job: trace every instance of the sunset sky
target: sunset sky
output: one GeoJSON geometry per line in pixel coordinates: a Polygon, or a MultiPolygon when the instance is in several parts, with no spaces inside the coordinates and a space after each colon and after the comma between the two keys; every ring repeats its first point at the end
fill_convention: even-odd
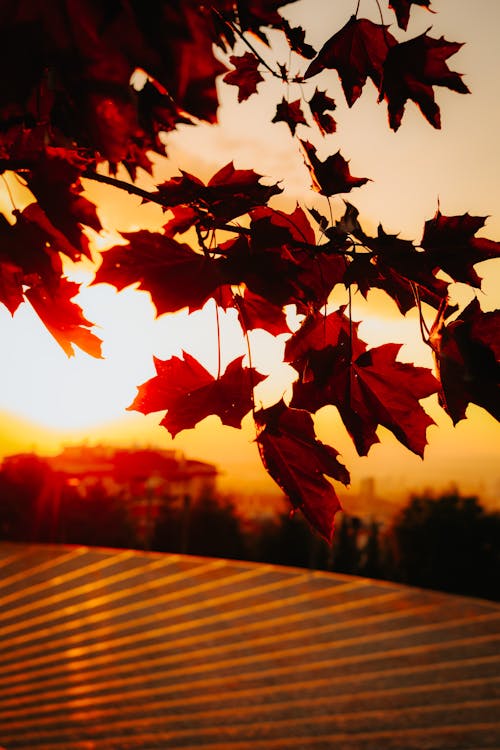
{"type": "MultiPolygon", "coordinates": [[[[69,361],[26,304],[12,318],[6,308],[0,308],[0,346],[4,356],[0,376],[0,455],[32,449],[51,454],[62,445],[79,441],[150,445],[183,450],[188,456],[216,463],[222,469],[221,487],[234,490],[273,491],[274,485],[260,465],[251,419],[245,418],[242,432],[221,425],[217,417],[206,418],[196,429],[182,432],[173,442],[165,430],[157,426],[162,414],[146,416],[124,411],[135,395],[136,387],[154,374],[152,354],[164,359],[185,349],[213,371],[217,365],[216,317],[213,302],[191,317],[184,312],[155,319],[149,295],[130,288],[118,294],[108,285],[83,289],[78,301],[104,341],[104,360],[94,360],[81,352],[69,361]]],[[[315,141],[322,159],[340,148],[354,175],[369,177],[373,180],[347,197],[359,210],[364,229],[373,231],[380,220],[385,230],[413,240],[421,239],[424,222],[434,215],[439,201],[443,215],[469,214],[489,217],[482,235],[500,240],[500,105],[499,101],[500,49],[497,39],[500,22],[500,5],[497,0],[452,3],[434,0],[435,15],[414,6],[407,39],[432,27],[431,36],[467,43],[449,62],[450,69],[461,72],[472,93],[466,97],[436,86],[436,99],[441,108],[442,131],[434,130],[410,102],[398,133],[389,131],[385,104],[376,105],[376,90],[369,81],[354,108],[348,110],[335,71],[326,71],[303,91],[309,99],[316,85],[327,89],[337,102],[338,133],[321,140],[308,128],[299,125],[297,135],[315,141]]],[[[500,504],[500,432],[494,419],[478,407],[470,406],[467,419],[454,428],[433,397],[425,405],[439,426],[428,429],[429,445],[423,462],[405,449],[384,429],[379,430],[381,441],[366,458],[358,458],[333,406],[321,410],[315,419],[319,437],[337,447],[351,471],[355,492],[362,477],[375,476],[379,492],[394,496],[412,488],[461,486],[500,504]]],[[[238,106],[235,88],[220,82],[221,107],[218,126],[185,127],[167,138],[169,160],[156,160],[155,178],[161,181],[176,173],[179,166],[205,179],[232,160],[237,168],[250,169],[283,183],[285,198],[274,198],[272,206],[292,210],[295,200],[328,213],[327,201],[309,189],[309,177],[298,148],[284,123],[270,124],[277,104],[286,93],[275,80],[259,85],[259,95],[238,106]]],[[[353,319],[363,321],[359,334],[373,345],[389,341],[404,342],[400,358],[432,367],[430,351],[419,339],[418,322],[413,312],[402,318],[383,293],[372,292],[366,304],[359,294],[353,298],[353,319]]],[[[119,240],[118,232],[161,227],[166,220],[160,209],[105,186],[88,184],[88,196],[96,203],[106,232],[93,245],[107,248],[119,240]]],[[[318,48],[354,13],[355,1],[303,0],[284,8],[284,16],[307,29],[306,40],[318,48]]],[[[259,331],[252,335],[253,365],[262,372],[275,372],[285,343],[259,331]]],[[[222,314],[222,359],[226,362],[247,351],[233,313],[222,314]]],[[[485,281],[479,302],[484,310],[497,309],[500,273],[491,260],[475,267],[485,281]]],[[[271,380],[256,389],[257,402],[269,407],[290,384],[290,370],[283,365],[271,380]]],[[[377,4],[371,0],[362,0],[360,13],[379,23],[377,4]]],[[[259,46],[265,59],[285,61],[289,55],[280,43],[275,54],[259,46]]],[[[68,267],[67,272],[75,280],[90,281],[89,268],[68,267]]],[[[0,209],[9,214],[12,207],[7,191],[0,184],[0,209]]],[[[18,208],[26,197],[12,177],[9,184],[18,208]]],[[[334,310],[347,296],[336,288],[331,301],[334,310]]],[[[343,200],[338,196],[332,203],[335,217],[343,213],[343,200]]],[[[457,298],[471,293],[455,284],[457,298]]],[[[298,98],[301,92],[290,87],[289,100],[298,98]]],[[[140,183],[150,188],[154,181],[144,176],[140,183]]],[[[393,14],[384,10],[385,23],[393,22],[393,14]]]]}

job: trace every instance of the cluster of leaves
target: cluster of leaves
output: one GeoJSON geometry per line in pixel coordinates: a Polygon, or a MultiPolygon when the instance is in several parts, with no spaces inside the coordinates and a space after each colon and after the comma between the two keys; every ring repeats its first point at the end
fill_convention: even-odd
{"type": "MultiPolygon", "coordinates": [[[[409,449],[422,456],[431,419],[418,402],[435,392],[454,422],[463,418],[469,402],[480,404],[498,418],[498,312],[484,314],[476,301],[461,312],[448,306],[448,287],[455,280],[480,288],[474,264],[498,255],[499,243],[475,236],[484,223],[483,217],[436,215],[425,222],[419,243],[386,233],[380,225],[375,236],[363,230],[356,207],[349,203],[338,221],[299,206],[289,214],[268,204],[282,190],[278,184],[265,185],[259,173],[227,164],[206,183],[184,170],[149,193],[134,184],[138,167],[151,172],[150,152],[164,153],[165,134],[182,124],[217,121],[216,77],[237,88],[240,103],[254,94],[268,75],[302,88],[326,69],[337,70],[349,108],[358,99],[369,77],[387,104],[390,128],[399,129],[407,101],[414,101],[432,126],[441,127],[433,86],[443,86],[463,94],[468,91],[459,74],[450,70],[447,61],[462,45],[424,34],[399,43],[386,26],[355,15],[317,51],[305,41],[304,29],[291,26],[279,11],[287,0],[215,0],[204,4],[190,0],[147,4],[132,0],[109,3],[23,0],[0,11],[4,41],[0,55],[5,70],[20,47],[26,51],[22,62],[0,84],[0,168],[16,175],[33,195],[33,201],[0,225],[0,300],[12,313],[27,299],[68,355],[75,345],[98,357],[100,343],[73,298],[79,287],[64,277],[61,255],[76,260],[89,253],[88,231],[102,229],[94,205],[83,195],[82,178],[106,182],[162,206],[170,214],[162,232],[139,231],[123,234],[127,243],[107,250],[94,280],[121,289],[134,283],[150,293],[158,314],[200,309],[211,297],[221,309],[236,308],[244,335],[257,327],[274,335],[289,334],[284,358],[297,372],[292,398],[255,411],[252,389],[265,377],[238,357],[215,377],[189,354],[156,362],[157,376],[140,387],[132,408],[145,412],[167,411],[162,423],[173,436],[215,413],[224,424],[239,428],[243,416],[253,410],[262,461],[270,474],[325,538],[331,539],[338,498],[326,475],[347,485],[350,476],[335,450],[316,439],[312,414],[327,403],[336,406],[361,456],[378,440],[377,427],[383,424],[409,449]],[[326,315],[325,307],[338,283],[365,296],[371,288],[381,289],[394,300],[402,314],[417,306],[424,334],[436,358],[436,372],[397,361],[398,344],[370,348],[360,339],[349,311],[341,307],[326,315]],[[287,66],[270,64],[255,50],[253,38],[266,45],[268,29],[284,35],[292,53],[305,64],[303,73],[291,75],[287,66]],[[292,304],[305,320],[292,335],[284,312],[292,304]],[[426,332],[420,307],[424,303],[436,311],[435,324],[426,332]],[[130,183],[114,177],[119,163],[129,171],[130,183]],[[190,230],[197,239],[193,247],[177,237],[190,230]],[[136,71],[143,72],[144,86],[132,86],[136,71]],[[228,59],[230,70],[220,60],[222,51],[228,59]]],[[[295,138],[297,126],[316,127],[322,137],[336,132],[334,99],[316,86],[309,98],[279,101],[273,122],[285,122],[295,138]]],[[[314,189],[323,196],[346,195],[369,180],[353,176],[340,150],[321,161],[313,142],[299,141],[314,189]]],[[[429,0],[392,0],[388,5],[405,31],[413,4],[429,8],[429,0]]]]}

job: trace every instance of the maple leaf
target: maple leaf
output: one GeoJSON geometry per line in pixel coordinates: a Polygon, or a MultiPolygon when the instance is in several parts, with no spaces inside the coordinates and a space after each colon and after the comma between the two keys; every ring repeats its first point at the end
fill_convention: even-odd
{"type": "Polygon", "coordinates": [[[122,234],[129,244],[116,246],[104,252],[102,264],[96,273],[93,283],[110,283],[119,291],[135,282],[139,282],[139,288],[150,293],[158,315],[179,310],[187,306],[191,311],[201,308],[207,299],[212,296],[216,288],[224,282],[220,261],[209,258],[192,250],[188,245],[165,235],[144,230],[136,232],[122,234]]]}
{"type": "Polygon", "coordinates": [[[316,149],[310,142],[300,141],[304,149],[306,158],[305,161],[310,173],[314,189],[318,192],[326,196],[331,196],[340,193],[350,192],[353,188],[362,186],[368,182],[370,178],[361,178],[353,177],[350,173],[348,163],[342,156],[339,151],[332,155],[328,156],[326,160],[322,162],[316,155],[316,149]]]}
{"type": "Polygon", "coordinates": [[[309,352],[305,365],[303,358],[296,368],[306,374],[307,378],[294,384],[291,406],[315,411],[328,404],[336,406],[359,454],[366,455],[370,447],[379,440],[376,431],[379,424],[391,431],[398,440],[410,450],[422,456],[425,448],[427,427],[434,422],[419,404],[419,400],[430,395],[438,390],[438,383],[429,369],[395,361],[401,344],[387,344],[367,350],[356,356],[354,352],[349,356],[350,341],[342,332],[340,344],[309,352]]]}
{"type": "MultiPolygon", "coordinates": [[[[263,177],[252,170],[236,170],[232,161],[213,175],[206,185],[200,180],[187,172],[183,172],[158,186],[157,196],[163,205],[170,208],[184,206],[184,217],[190,215],[194,218],[191,224],[198,222],[212,227],[224,223],[261,205],[265,205],[272,196],[283,191],[278,185],[264,185],[260,182],[263,177]]],[[[180,210],[178,207],[175,212],[176,216],[180,210]]]]}
{"type": "Polygon", "coordinates": [[[359,253],[350,260],[344,276],[344,282],[346,286],[355,283],[365,299],[372,288],[379,288],[394,300],[399,310],[403,315],[421,302],[428,304],[438,310],[442,301],[447,295],[448,285],[444,280],[431,276],[432,282],[426,281],[425,286],[410,280],[406,275],[402,275],[385,263],[383,259],[379,257],[374,258],[365,253],[359,253]]]}
{"type": "Polygon", "coordinates": [[[336,123],[332,116],[326,112],[328,110],[333,111],[336,107],[335,101],[326,95],[326,91],[321,91],[316,87],[314,94],[308,102],[309,107],[314,120],[319,128],[322,135],[331,134],[336,131],[336,123]]]}
{"type": "MultiPolygon", "coordinates": [[[[87,161],[73,151],[63,148],[46,146],[37,155],[36,166],[31,170],[27,180],[28,186],[38,201],[39,207],[38,212],[43,211],[50,223],[67,240],[59,242],[59,250],[75,261],[82,253],[90,258],[88,239],[82,230],[82,225],[86,225],[98,232],[102,229],[95,205],[81,194],[83,188],[80,182],[80,178],[87,166],[87,161]]],[[[40,212],[38,220],[44,221],[40,212]]]]}
{"type": "Polygon", "coordinates": [[[292,102],[289,102],[283,97],[281,102],[277,106],[276,114],[272,120],[273,123],[277,123],[282,121],[287,124],[292,134],[295,135],[296,128],[298,124],[308,125],[300,105],[300,98],[292,102]]]}
{"type": "Polygon", "coordinates": [[[481,311],[478,301],[474,299],[457,318],[447,325],[445,324],[446,308],[443,304],[430,333],[430,340],[441,384],[439,395],[440,404],[450,416],[454,424],[465,418],[468,404],[475,403],[491,413],[496,419],[500,421],[500,310],[485,313],[481,311]]]}
{"type": "Polygon", "coordinates": [[[282,19],[282,28],[292,51],[293,51],[307,59],[311,59],[315,57],[316,51],[313,47],[305,42],[305,32],[303,28],[299,26],[297,27],[291,27],[289,23],[286,19],[282,19]]]}
{"type": "MultiPolygon", "coordinates": [[[[225,256],[221,261],[226,281],[231,284],[239,284],[243,283],[255,294],[267,300],[272,304],[280,308],[292,301],[296,292],[294,281],[297,271],[297,264],[285,247],[280,243],[272,245],[272,237],[268,235],[269,244],[265,243],[254,242],[244,235],[220,244],[219,249],[225,256]]],[[[265,239],[267,227],[272,227],[269,218],[259,220],[262,226],[257,229],[265,239]]]]}
{"type": "Polygon", "coordinates": [[[243,295],[235,295],[234,303],[238,310],[238,316],[244,332],[260,328],[270,333],[275,336],[285,333],[290,333],[285,314],[282,308],[269,302],[269,301],[254,293],[249,289],[246,288],[243,295]]]}
{"type": "Polygon", "coordinates": [[[251,52],[247,51],[243,55],[239,56],[234,55],[230,57],[230,63],[235,66],[235,70],[230,71],[224,75],[223,79],[225,83],[238,86],[238,102],[244,101],[257,91],[257,85],[264,79],[258,69],[259,62],[256,56],[251,52]]]}
{"type": "Polygon", "coordinates": [[[345,272],[345,259],[337,254],[332,254],[318,250],[315,254],[307,253],[300,260],[300,264],[296,275],[295,282],[299,290],[295,300],[299,312],[308,313],[312,308],[318,310],[325,305],[335,285],[343,281],[345,272]]]}
{"type": "Polygon", "coordinates": [[[463,282],[475,287],[481,287],[481,279],[473,268],[474,264],[496,257],[500,254],[500,243],[481,237],[475,237],[476,232],[484,226],[487,217],[480,217],[472,216],[467,213],[463,215],[448,217],[441,214],[439,209],[434,218],[426,221],[421,245],[426,251],[427,261],[446,272],[456,281],[463,282]]]}
{"type": "Polygon", "coordinates": [[[382,289],[393,298],[403,315],[420,301],[431,305],[437,309],[447,294],[448,284],[435,276],[438,267],[429,258],[426,253],[417,250],[412,242],[386,233],[380,224],[376,237],[369,237],[363,233],[360,227],[356,230],[357,215],[352,226],[373,254],[369,255],[359,253],[350,261],[344,280],[346,284],[356,282],[365,299],[370,288],[375,287],[382,289]]]}
{"type": "Polygon", "coordinates": [[[430,11],[430,0],[389,0],[389,7],[395,11],[399,27],[406,31],[409,20],[410,10],[412,5],[418,5],[426,8],[430,11]]]}
{"type": "Polygon", "coordinates": [[[316,439],[312,417],[305,411],[289,408],[282,400],[270,408],[260,410],[255,413],[255,420],[258,430],[257,442],[264,466],[270,475],[288,496],[293,506],[300,509],[310,523],[330,543],[333,536],[335,514],[341,506],[333,487],[325,477],[327,475],[347,485],[350,481],[349,473],[343,464],[338,461],[338,451],[316,439]]]}
{"type": "Polygon", "coordinates": [[[252,368],[242,367],[243,356],[233,360],[219,378],[214,378],[194,357],[183,351],[183,359],[174,356],[164,361],[154,358],[157,375],[139,387],[135,401],[127,408],[146,414],[153,412],[168,410],[160,424],[166,428],[174,438],[182,430],[192,428],[210,414],[219,416],[223,424],[237,428],[241,427],[242,418],[253,408],[253,388],[266,377],[252,368]]]}
{"type": "Polygon", "coordinates": [[[286,343],[284,361],[290,363],[305,360],[311,351],[319,351],[329,346],[337,346],[337,355],[349,360],[352,356],[357,357],[366,351],[366,344],[359,339],[357,332],[360,323],[351,320],[344,314],[345,306],[326,315],[315,313],[306,317],[300,327],[286,343]],[[344,346],[345,353],[340,352],[344,346]]]}
{"type": "MultiPolygon", "coordinates": [[[[279,8],[295,0],[254,0],[250,3],[246,0],[237,0],[236,4],[237,8],[237,17],[243,30],[247,30],[253,33],[263,42],[267,44],[267,39],[265,35],[261,30],[262,26],[281,28],[284,20],[278,12],[279,8]]],[[[235,5],[231,1],[230,6],[235,5]]]]}
{"type": "Polygon", "coordinates": [[[353,15],[343,28],[331,37],[323,46],[315,59],[311,62],[304,75],[306,79],[321,73],[325,68],[338,70],[347,103],[351,107],[361,94],[366,79],[370,77],[378,90],[381,83],[383,66],[390,48],[397,43],[385,26],[376,24],[366,19],[359,19],[353,15]]]}
{"type": "Polygon", "coordinates": [[[48,285],[41,282],[32,284],[30,288],[24,294],[46,327],[69,358],[74,355],[74,344],[95,358],[101,358],[101,340],[89,330],[93,324],[86,319],[81,309],[72,299],[79,291],[79,285],[62,277],[55,283],[48,285]]]}
{"type": "Polygon", "coordinates": [[[22,269],[17,265],[6,258],[0,255],[0,302],[5,305],[12,315],[23,301],[23,286],[22,288],[23,273],[22,269]]]}
{"type": "Polygon", "coordinates": [[[431,38],[424,33],[415,38],[390,48],[384,66],[383,78],[379,96],[379,102],[385,97],[388,103],[389,126],[395,131],[399,128],[407,100],[411,99],[417,104],[425,118],[436,128],[441,128],[440,111],[439,106],[435,103],[433,85],[443,86],[460,93],[471,93],[463,82],[460,74],[450,71],[446,62],[448,58],[457,52],[464,45],[460,43],[448,42],[442,37],[438,39],[431,38]]]}
{"type": "Polygon", "coordinates": [[[169,209],[174,216],[162,227],[167,236],[172,237],[176,234],[185,232],[197,223],[199,216],[198,212],[190,206],[182,205],[174,206],[169,209]]]}

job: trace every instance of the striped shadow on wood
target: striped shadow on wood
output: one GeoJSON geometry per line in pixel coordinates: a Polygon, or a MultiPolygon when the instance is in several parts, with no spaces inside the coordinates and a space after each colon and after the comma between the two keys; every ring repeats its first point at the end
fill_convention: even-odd
{"type": "Polygon", "coordinates": [[[482,750],[500,748],[500,607],[492,602],[442,594],[366,579],[258,564],[151,553],[42,545],[1,544],[0,549],[0,745],[7,750],[266,750],[292,748],[303,750],[482,750]]]}

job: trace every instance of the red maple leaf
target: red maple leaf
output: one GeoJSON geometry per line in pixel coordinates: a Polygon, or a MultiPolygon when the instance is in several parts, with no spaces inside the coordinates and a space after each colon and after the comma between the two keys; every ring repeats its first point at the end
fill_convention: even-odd
{"type": "Polygon", "coordinates": [[[102,264],[96,273],[93,284],[108,283],[116,287],[118,291],[134,283],[139,282],[139,288],[150,293],[158,315],[188,307],[191,311],[201,308],[206,301],[225,280],[221,272],[220,261],[212,259],[194,251],[186,244],[164,235],[143,230],[136,232],[123,234],[130,244],[114,246],[104,253],[102,264]]]}
{"type": "Polygon", "coordinates": [[[434,423],[418,402],[437,391],[439,384],[428,369],[396,361],[401,344],[387,344],[367,350],[356,357],[354,352],[349,357],[350,339],[342,332],[338,345],[311,352],[306,361],[302,360],[296,368],[304,374],[302,381],[295,382],[291,406],[315,411],[328,404],[336,406],[359,454],[366,455],[371,445],[379,441],[376,431],[379,424],[389,429],[400,442],[412,451],[423,457],[427,427],[434,423]]]}
{"type": "Polygon", "coordinates": [[[248,212],[258,206],[264,206],[272,196],[283,191],[277,184],[265,185],[261,183],[262,175],[257,174],[254,170],[236,170],[232,161],[213,175],[206,185],[200,180],[187,172],[183,172],[158,186],[157,196],[165,207],[176,207],[176,217],[180,206],[184,207],[184,217],[192,216],[191,226],[196,223],[212,228],[248,212]]]}
{"type": "Polygon", "coordinates": [[[80,178],[87,166],[87,161],[73,151],[64,148],[44,147],[37,155],[36,166],[31,170],[27,179],[28,186],[38,201],[38,211],[43,211],[51,225],[66,238],[64,243],[60,242],[59,250],[74,260],[82,253],[90,257],[88,246],[89,240],[82,230],[82,225],[86,225],[98,232],[102,229],[95,205],[81,194],[83,190],[80,178]]]}
{"type": "Polygon", "coordinates": [[[277,123],[282,121],[287,124],[292,134],[295,135],[296,128],[298,124],[308,125],[301,108],[299,99],[292,102],[289,102],[283,97],[281,102],[277,106],[276,114],[272,120],[273,123],[277,123]]]}
{"type": "Polygon", "coordinates": [[[366,351],[366,345],[357,335],[359,323],[350,320],[344,313],[345,307],[341,307],[327,315],[316,313],[305,318],[300,327],[287,342],[285,348],[285,361],[289,363],[305,360],[311,351],[319,351],[328,346],[338,347],[338,356],[342,355],[340,349],[345,346],[345,357],[347,362],[352,356],[357,357],[366,351]]]}
{"type": "Polygon", "coordinates": [[[235,66],[235,70],[230,71],[224,75],[223,80],[228,84],[238,86],[238,103],[247,99],[253,94],[257,92],[257,85],[264,79],[258,69],[259,61],[257,57],[251,52],[247,51],[243,55],[239,56],[234,55],[230,57],[230,63],[235,66]]]}
{"type": "Polygon", "coordinates": [[[184,351],[182,359],[174,356],[164,361],[154,358],[157,375],[139,387],[135,401],[127,408],[146,414],[153,412],[168,410],[161,423],[174,438],[181,430],[192,428],[206,417],[213,414],[219,416],[223,424],[237,428],[241,427],[242,418],[253,408],[253,388],[266,377],[252,368],[242,367],[243,356],[237,358],[228,365],[223,375],[215,379],[197,360],[184,351]]]}
{"type": "Polygon", "coordinates": [[[255,419],[258,429],[257,441],[264,466],[270,475],[288,496],[293,506],[301,510],[307,519],[327,541],[331,542],[334,528],[334,516],[341,506],[333,487],[325,477],[327,475],[345,484],[350,482],[349,474],[344,465],[338,461],[338,451],[320,442],[316,437],[311,415],[304,411],[287,407],[282,400],[270,408],[260,410],[255,413],[255,419]]]}
{"type": "Polygon", "coordinates": [[[312,179],[313,187],[316,191],[326,196],[331,196],[337,194],[350,192],[353,188],[362,186],[368,182],[370,178],[361,178],[353,177],[350,173],[348,163],[342,156],[339,151],[331,155],[323,162],[316,156],[316,149],[310,142],[300,141],[305,151],[305,163],[309,170],[312,179]]]}
{"type": "Polygon", "coordinates": [[[465,418],[468,404],[475,403],[490,412],[496,419],[500,421],[500,310],[485,313],[481,311],[478,301],[474,299],[457,318],[447,325],[445,323],[446,309],[443,305],[431,330],[430,339],[441,384],[439,395],[440,404],[450,416],[454,424],[465,418]]]}
{"type": "Polygon", "coordinates": [[[89,330],[93,324],[86,319],[81,309],[72,299],[79,291],[79,285],[62,277],[52,284],[34,283],[24,294],[46,327],[61,347],[69,357],[74,355],[74,345],[96,358],[101,358],[101,340],[89,330]]]}
{"type": "Polygon", "coordinates": [[[412,5],[418,5],[426,8],[430,11],[430,0],[389,0],[389,7],[395,11],[397,18],[399,27],[406,30],[409,21],[410,9],[412,5]]]}
{"type": "Polygon", "coordinates": [[[460,93],[471,93],[463,82],[460,74],[450,71],[446,62],[448,58],[457,52],[464,45],[460,43],[448,42],[442,37],[438,39],[431,38],[425,33],[415,38],[392,47],[389,51],[384,66],[382,85],[380,90],[379,101],[385,97],[388,103],[389,125],[395,132],[400,125],[407,100],[412,100],[417,104],[425,118],[436,128],[441,128],[440,110],[434,99],[433,85],[443,86],[460,93]]]}
{"type": "Polygon", "coordinates": [[[336,123],[333,117],[326,110],[333,111],[336,107],[335,101],[331,97],[327,96],[325,91],[321,91],[316,87],[314,94],[308,102],[309,107],[314,120],[323,135],[335,133],[336,129],[336,123]]]}
{"type": "Polygon", "coordinates": [[[23,289],[22,285],[23,277],[23,272],[20,267],[8,259],[0,255],[0,302],[5,305],[12,315],[23,301],[23,289]]]}
{"type": "Polygon", "coordinates": [[[331,37],[323,46],[306,71],[304,77],[309,78],[321,72],[326,68],[338,70],[347,103],[351,107],[361,94],[362,90],[367,78],[371,78],[378,90],[382,79],[382,70],[390,47],[397,43],[385,26],[376,24],[366,19],[359,19],[353,15],[344,27],[331,37]]]}
{"type": "Polygon", "coordinates": [[[235,295],[234,299],[234,303],[238,310],[238,316],[244,332],[256,329],[262,329],[270,333],[275,336],[285,333],[290,333],[285,314],[282,308],[274,304],[254,293],[249,289],[246,288],[243,295],[235,295]]]}
{"type": "Polygon", "coordinates": [[[476,287],[481,287],[481,279],[473,268],[474,264],[496,257],[500,254],[500,243],[481,237],[475,237],[476,232],[484,226],[487,217],[480,217],[472,216],[467,213],[463,215],[448,217],[438,211],[433,219],[426,221],[421,245],[425,249],[427,262],[444,271],[456,281],[463,282],[476,287]]]}
{"type": "MultiPolygon", "coordinates": [[[[411,241],[402,239],[398,236],[387,234],[379,224],[377,237],[370,237],[364,234],[359,225],[352,227],[362,239],[365,246],[371,250],[371,254],[358,253],[349,261],[344,280],[346,284],[356,283],[364,297],[372,287],[383,289],[394,300],[403,314],[421,301],[431,305],[437,309],[447,294],[448,284],[435,276],[439,267],[424,253],[417,250],[411,241]]],[[[356,215],[353,220],[357,222],[356,215]]]]}

